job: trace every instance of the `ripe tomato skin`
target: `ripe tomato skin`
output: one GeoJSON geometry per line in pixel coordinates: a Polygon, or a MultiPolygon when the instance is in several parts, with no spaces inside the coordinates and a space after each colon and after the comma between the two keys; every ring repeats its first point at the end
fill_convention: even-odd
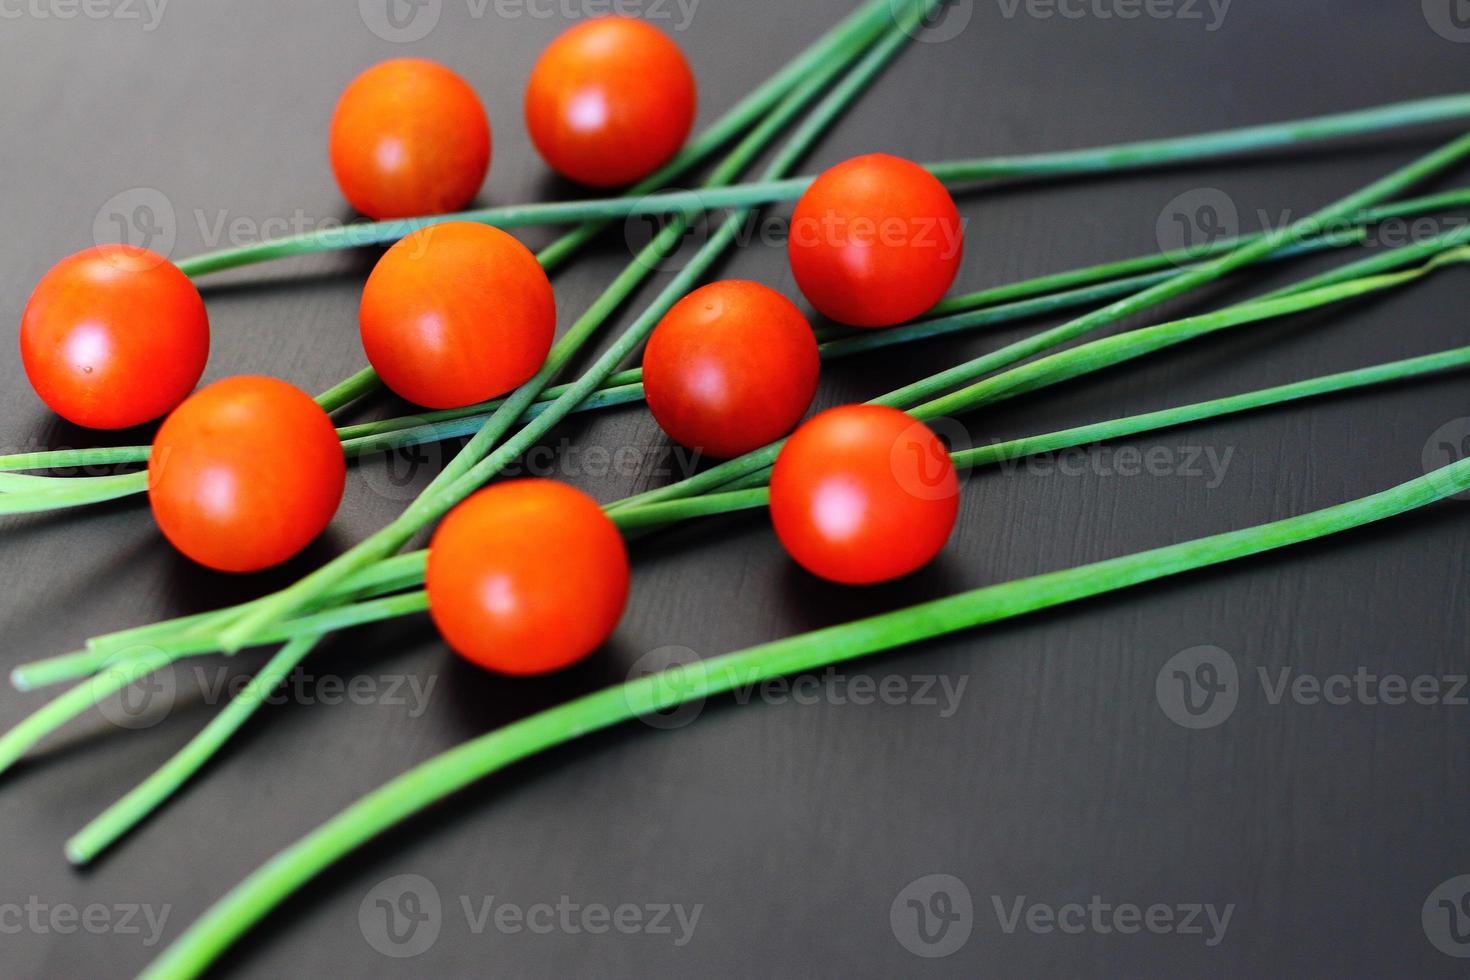
{"type": "Polygon", "coordinates": [[[818,576],[846,584],[868,584],[890,580],[913,572],[937,555],[948,539],[957,516],[959,497],[955,469],[941,441],[922,423],[891,407],[851,404],[823,412],[803,424],[789,439],[774,464],[770,488],[770,509],[775,530],[784,547],[798,563],[818,576]]]}
{"type": "Polygon", "coordinates": [[[51,409],[75,424],[98,429],[126,428],[159,418],[184,400],[202,375],[209,351],[209,325],[204,303],[193,283],[176,266],[158,254],[132,246],[102,245],[80,251],[56,263],[37,284],[23,313],[20,330],[20,349],[25,370],[36,393],[51,409]]]}
{"type": "Polygon", "coordinates": [[[148,464],[149,499],[157,523],[174,547],[195,561],[222,572],[249,572],[273,566],[294,556],[326,528],[337,508],[345,485],[345,459],[331,419],[309,396],[286,382],[261,376],[238,376],[217,381],[194,394],[168,417],[155,438],[148,464]]]}
{"type": "Polygon", "coordinates": [[[941,299],[958,273],[963,251],[963,228],[953,199],[940,181],[917,164],[886,154],[870,154],[846,160],[821,174],[800,197],[793,215],[787,250],[793,272],[803,294],[821,313],[838,322],[859,327],[888,326],[918,317],[941,299]]]}
{"type": "Polygon", "coordinates": [[[589,19],[566,30],[547,47],[533,67],[525,94],[525,114],[530,137],[545,162],[555,171],[575,181],[598,187],[620,186],[649,175],[675,155],[688,137],[695,118],[696,88],[694,77],[679,47],[658,29],[643,21],[620,15],[589,19]]]}
{"type": "Polygon", "coordinates": [[[629,560],[619,530],[591,497],[565,484],[546,479],[523,479],[497,484],[472,495],[449,512],[432,536],[426,566],[426,583],[431,617],[447,643],[465,658],[487,669],[514,675],[542,674],[565,668],[587,656],[611,635],[622,615],[629,591],[629,560]]]}
{"type": "Polygon", "coordinates": [[[408,58],[386,61],[366,69],[350,83],[339,98],[330,126],[329,157],[340,189],[356,210],[376,220],[459,211],[473,199],[485,179],[491,159],[491,131],[485,111],[473,88],[455,72],[432,61],[408,58]]]}
{"type": "Polygon", "coordinates": [[[795,305],[774,290],[752,281],[730,280],[705,285],[676,302],[652,332],[643,359],[643,381],[649,408],[663,430],[678,443],[718,458],[730,458],[768,444],[789,432],[806,412],[816,391],[820,366],[817,343],[808,322],[795,305]]]}
{"type": "Polygon", "coordinates": [[[549,280],[533,254],[514,237],[496,228],[468,222],[447,222],[417,230],[384,252],[364,288],[359,314],[360,334],[368,359],[388,387],[406,400],[431,408],[458,408],[501,395],[531,378],[544,362],[555,334],[555,300],[549,280]]]}

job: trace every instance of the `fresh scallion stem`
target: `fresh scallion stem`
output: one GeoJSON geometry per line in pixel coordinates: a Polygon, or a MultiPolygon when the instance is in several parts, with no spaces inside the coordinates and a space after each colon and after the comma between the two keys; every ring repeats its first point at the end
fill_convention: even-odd
{"type": "Polygon", "coordinates": [[[239,694],[232,698],[182,750],[66,842],[65,853],[74,864],[88,863],[149,814],[180,787],[234,735],[316,645],[320,637],[309,636],[286,643],[259,671],[239,694]]]}
{"type": "MultiPolygon", "coordinates": [[[[1466,135],[1314,213],[1200,265],[1186,268],[1172,277],[1100,309],[871,400],[875,404],[909,409],[950,389],[1050,350],[1082,335],[1103,328],[1217,280],[1235,270],[1254,263],[1291,244],[1321,234],[1326,229],[1442,171],[1470,156],[1470,135],[1466,135]]],[[[784,440],[718,465],[676,483],[629,498],[623,506],[673,499],[715,490],[769,466],[778,453],[784,440]]]]}
{"type": "Polygon", "coordinates": [[[1470,367],[1470,345],[1428,355],[1399,360],[1239,394],[983,446],[951,454],[957,467],[964,469],[1150,432],[1309,398],[1367,388],[1438,373],[1470,367]]]}
{"type": "Polygon", "coordinates": [[[1470,260],[1470,250],[1462,246],[1448,251],[1420,267],[1397,273],[1387,273],[1230,307],[1226,309],[1095,340],[1061,352],[1043,357],[909,409],[919,419],[929,420],[960,413],[1122,363],[1171,346],[1229,328],[1276,318],[1398,287],[1445,266],[1470,260]]]}
{"type": "MultiPolygon", "coordinates": [[[[1167,409],[1084,425],[952,453],[957,468],[966,469],[1158,430],[1298,400],[1396,382],[1470,366],[1470,350],[1467,346],[1167,409]]],[[[180,631],[198,616],[121,631],[99,639],[88,651],[37,661],[17,668],[13,678],[19,688],[28,689],[95,673],[123,650],[180,631]]],[[[613,520],[626,531],[660,527],[686,519],[758,506],[762,500],[733,493],[718,493],[613,511],[613,520]]],[[[422,585],[425,551],[403,554],[345,582],[340,597],[393,591],[422,585]]]]}
{"type": "MultiPolygon", "coordinates": [[[[1313,397],[1381,385],[1470,366],[1469,346],[1201,402],[1002,442],[952,453],[956,467],[967,469],[1169,428],[1313,397]]],[[[767,488],[755,487],[743,492],[729,492],[648,505],[623,511],[614,519],[625,532],[635,532],[701,516],[758,508],[766,503],[767,488]]],[[[114,689],[94,689],[95,699],[83,684],[48,704],[0,742],[0,772],[48,733],[90,708],[95,700],[114,689]]],[[[89,651],[18,668],[17,677],[28,670],[36,685],[92,674],[131,644],[147,643],[164,623],[114,634],[102,658],[89,651]]],[[[398,556],[368,571],[373,573],[391,564],[391,575],[362,576],[346,583],[356,595],[422,585],[425,553],[421,551],[398,556]]],[[[129,807],[93,827],[83,842],[98,845],[69,851],[74,860],[94,856],[108,842],[117,839],[149,811],[129,807]]],[[[186,749],[190,762],[183,779],[204,764],[219,744],[201,753],[191,743],[186,749]]],[[[151,647],[140,658],[150,671],[174,659],[151,647]]],[[[208,741],[228,732],[223,726],[200,734],[199,738],[208,741]]]]}
{"type": "Polygon", "coordinates": [[[1271,523],[961,593],[900,610],[771,642],[625,682],[537,713],[443,752],[374,790],[258,868],[211,907],[142,973],[143,980],[183,980],[200,974],[247,931],[325,869],[366,842],[442,800],[512,764],[587,735],[648,714],[773,678],[817,669],[934,638],[1339,533],[1411,511],[1470,488],[1469,459],[1373,495],[1271,523]]]}
{"type": "MultiPolygon", "coordinates": [[[[1261,235],[1221,240],[1199,249],[1185,249],[1111,262],[976,291],[944,300],[918,321],[884,330],[831,330],[820,332],[822,358],[829,360],[912,341],[1052,313],[1118,297],[1166,279],[1183,262],[1218,254],[1261,235]]],[[[338,427],[349,457],[473,434],[503,398],[470,406],[338,427]]],[[[1300,242],[1268,257],[1275,260],[1358,243],[1366,237],[1366,226],[1387,220],[1470,206],[1470,188],[1415,198],[1367,210],[1354,219],[1353,227],[1300,242]]],[[[17,470],[93,467],[146,461],[151,447],[144,445],[76,450],[49,450],[0,456],[0,473],[17,470]]],[[[615,373],[575,411],[587,411],[636,402],[642,398],[640,367],[615,373]]],[[[1378,256],[1358,274],[1350,266],[1329,273],[1333,281],[1383,270],[1388,262],[1403,264],[1423,253],[1427,243],[1418,243],[1378,256]]],[[[316,398],[328,410],[355,398],[371,386],[372,370],[366,369],[316,398]]],[[[567,390],[568,383],[547,388],[519,419],[524,424],[567,390]]],[[[1325,284],[1326,278],[1305,281],[1292,287],[1299,290],[1325,284]]]]}
{"type": "MultiPolygon", "coordinates": [[[[347,225],[200,255],[177,263],[186,274],[197,276],[274,259],[392,242],[422,227],[448,221],[473,221],[507,228],[576,222],[603,223],[639,214],[674,214],[697,210],[754,206],[798,198],[814,177],[770,179],[720,190],[650,194],[702,160],[791,90],[791,83],[822,64],[813,57],[783,79],[783,85],[758,90],[663,171],[618,198],[495,207],[451,214],[347,225]]],[[[941,180],[951,184],[1008,179],[1120,172],[1470,118],[1470,94],[1431,98],[1312,118],[1174,138],[1152,140],[1086,149],[926,164],[941,180]]],[[[889,0],[875,0],[853,17],[848,40],[886,14],[881,8],[889,0]]],[[[545,258],[554,265],[597,232],[579,229],[545,258]]]]}
{"type": "Polygon", "coordinates": [[[0,493],[0,515],[39,512],[92,504],[133,495],[147,489],[147,474],[141,472],[105,476],[74,478],[49,478],[47,485],[16,488],[14,492],[0,493]]]}

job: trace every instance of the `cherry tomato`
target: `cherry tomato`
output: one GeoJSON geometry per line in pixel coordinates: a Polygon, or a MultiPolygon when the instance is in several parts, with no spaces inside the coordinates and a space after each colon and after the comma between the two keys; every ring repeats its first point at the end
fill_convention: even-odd
{"type": "Polygon", "coordinates": [[[649,175],[676,154],[692,130],[697,94],[694,77],[681,51],[666,35],[644,21],[621,16],[606,16],[585,21],[565,31],[546,48],[532,69],[525,97],[525,113],[531,140],[550,168],[576,181],[599,187],[622,185],[649,175]]]}
{"type": "Polygon", "coordinates": [[[431,539],[425,571],[430,614],[446,642],[465,658],[488,669],[515,675],[535,675],[559,670],[584,658],[607,639],[622,616],[629,590],[629,562],[621,533],[593,499],[566,484],[544,479],[522,479],[498,484],[469,496],[445,517],[431,539]]]}
{"type": "Polygon", "coordinates": [[[950,535],[958,510],[958,482],[953,464],[941,441],[924,424],[895,409],[881,406],[851,405],[828,410],[807,421],[789,439],[775,462],[770,485],[770,508],[775,530],[786,550],[801,565],[820,577],[847,584],[867,584],[890,580],[916,570],[937,555],[950,535]]]}
{"type": "Polygon", "coordinates": [[[937,304],[954,281],[963,253],[963,228],[952,197],[938,179],[915,163],[883,153],[852,158],[825,171],[807,188],[795,207],[788,243],[790,264],[800,289],[816,309],[837,322],[862,327],[886,326],[912,319],[937,304]]]}
{"type": "Polygon", "coordinates": [[[209,353],[209,329],[205,305],[190,279],[164,257],[143,249],[121,245],[103,245],[83,250],[60,261],[40,279],[26,306],[20,326],[20,347],[24,368],[35,391],[51,409],[75,424],[100,429],[126,428],[159,418],[183,401],[201,377],[209,353]]]}
{"type": "Polygon", "coordinates": [[[306,394],[284,381],[258,376],[237,376],[212,383],[190,397],[167,418],[156,436],[148,462],[149,499],[157,523],[173,545],[196,562],[221,571],[247,572],[275,565],[295,555],[327,527],[340,502],[345,482],[345,464],[341,443],[326,412],[306,394]]]}
{"type": "Polygon", "coordinates": [[[771,442],[789,432],[800,420],[815,394],[820,366],[816,340],[808,323],[796,306],[774,290],[754,282],[731,280],[710,284],[692,292],[673,306],[652,332],[643,359],[643,381],[649,408],[663,430],[675,441],[718,458],[731,458],[771,442]]]}
{"type": "Polygon", "coordinates": [[[459,211],[475,197],[488,171],[491,155],[491,131],[483,106],[471,86],[453,71],[432,61],[406,58],[381,62],[358,75],[341,94],[331,123],[329,145],[331,164],[341,191],[353,207],[374,220],[459,211]]]}
{"type": "Polygon", "coordinates": [[[386,250],[365,284],[359,315],[361,337],[369,361],[388,387],[410,402],[433,408],[459,408],[503,394],[529,379],[545,362],[555,331],[555,302],[550,281],[532,253],[511,235],[488,226],[465,222],[448,222],[419,229],[386,250]]]}

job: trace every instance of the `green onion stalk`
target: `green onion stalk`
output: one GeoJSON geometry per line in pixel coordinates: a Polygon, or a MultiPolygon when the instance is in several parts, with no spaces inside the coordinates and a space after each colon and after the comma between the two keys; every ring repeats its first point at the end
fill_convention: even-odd
{"type": "MultiPolygon", "coordinates": [[[[917,321],[884,330],[855,331],[837,326],[818,330],[819,354],[825,362],[889,347],[980,329],[1111,300],[1167,279],[1178,266],[1259,238],[1260,234],[1223,240],[1198,249],[1183,249],[1102,264],[963,294],[944,301],[917,321]]],[[[31,476],[10,471],[101,467],[147,461],[151,446],[137,446],[45,451],[0,455],[0,514],[37,512],[95,503],[141,493],[147,480],[138,474],[83,478],[31,476]]],[[[473,434],[504,399],[497,399],[475,405],[338,427],[337,431],[349,458],[473,434]]],[[[1365,211],[1343,230],[1303,241],[1267,257],[1274,261],[1365,242],[1370,224],[1470,205],[1470,189],[1415,198],[1365,211]]],[[[615,373],[573,411],[585,412],[642,401],[641,367],[615,373]]],[[[524,423],[535,417],[570,386],[559,385],[547,388],[517,421],[524,423]]]]}
{"type": "MultiPolygon", "coordinates": [[[[147,460],[151,446],[104,449],[56,450],[0,457],[0,514],[36,513],[89,505],[141,494],[147,490],[147,473],[140,471],[91,477],[48,477],[4,471],[7,464],[26,469],[87,467],[147,460]]],[[[1140,289],[1168,275],[1156,272],[982,309],[973,312],[919,320],[901,327],[823,341],[817,346],[820,358],[828,361],[919,340],[925,340],[1084,305],[1140,289]]],[[[467,415],[461,409],[338,428],[345,454],[350,458],[474,434],[489,416],[483,411],[467,415]]],[[[585,412],[643,402],[644,394],[640,368],[616,374],[572,411],[585,412]]],[[[529,406],[518,421],[530,422],[552,402],[542,399],[529,406]]],[[[1321,238],[1311,243],[1314,248],[1330,240],[1321,238]]]]}
{"type": "MultiPolygon", "coordinates": [[[[289,641],[255,676],[240,697],[230,703],[183,750],[69,840],[64,850],[74,863],[87,863],[144,819],[204,765],[314,646],[324,629],[359,624],[425,610],[427,595],[419,591],[340,607],[324,614],[285,623],[280,632],[259,639],[289,641]]],[[[1470,346],[1175,408],[1087,425],[953,453],[955,466],[966,469],[1247,411],[1301,399],[1365,388],[1470,366],[1470,346]]],[[[175,641],[159,647],[144,647],[145,655],[125,659],[61,697],[0,742],[0,768],[7,765],[44,734],[99,699],[185,655],[209,652],[207,646],[190,646],[175,641]]],[[[626,532],[637,532],[703,516],[765,507],[769,491],[764,486],[644,505],[614,512],[613,519],[626,532]]],[[[392,559],[396,566],[390,576],[348,582],[348,594],[374,594],[422,585],[423,551],[392,559]]],[[[136,645],[151,640],[146,628],[118,635],[118,642],[136,645]]],[[[1335,287],[1344,299],[1366,294],[1360,283],[1335,287]]],[[[1214,315],[1218,324],[1254,322],[1244,318],[1232,320],[1224,311],[1214,315]]],[[[1423,274],[1428,269],[1399,274],[1400,281],[1423,274]]],[[[1072,375],[1066,370],[1051,372],[1057,381],[1072,375]]],[[[45,680],[46,661],[34,666],[45,680]]],[[[1453,261],[1470,260],[1470,254],[1459,254],[1453,261]]],[[[1183,328],[1180,336],[1200,336],[1183,328]]],[[[1451,261],[1449,252],[1439,262],[1451,261]]]]}
{"type": "Polygon", "coordinates": [[[1282,520],[1059,571],[976,589],[884,614],[759,645],[615,685],[534,714],[437,755],[378,788],[266,862],[213,905],[143,971],[143,980],[182,980],[198,976],[255,925],[332,864],[369,841],[457,792],[518,762],[604,729],[780,676],[817,670],[888,650],[1336,534],[1413,511],[1470,488],[1470,461],[1466,459],[1379,493],[1282,520]]]}
{"type": "MultiPolygon", "coordinates": [[[[816,177],[812,175],[765,180],[723,188],[653,193],[709,155],[794,87],[794,82],[821,63],[810,50],[750,96],[675,161],[621,197],[495,207],[449,214],[353,224],[212,252],[181,260],[179,268],[194,277],[270,260],[364,246],[389,244],[420,228],[449,221],[470,221],[505,228],[541,226],[573,222],[605,223],[640,215],[667,215],[754,206],[796,200],[816,177]]],[[[1306,143],[1470,118],[1470,94],[1454,94],[1311,118],[1188,136],[1075,150],[924,164],[943,181],[956,186],[979,181],[1076,176],[1153,168],[1208,158],[1294,146],[1306,143]]],[[[840,37],[849,40],[885,17],[889,0],[876,0],[852,16],[840,37]]],[[[559,261],[576,246],[564,246],[554,256],[559,261]]],[[[596,233],[578,232],[579,245],[596,233]]]]}
{"type": "MultiPolygon", "coordinates": [[[[974,382],[985,375],[1043,353],[1218,280],[1232,271],[1255,263],[1299,241],[1306,240],[1346,219],[1454,166],[1470,155],[1470,133],[1310,215],[1196,266],[1185,268],[1163,281],[1092,312],[871,400],[875,404],[915,410],[921,417],[934,406],[925,404],[949,389],[974,382]]],[[[704,493],[747,478],[772,464],[784,440],[713,467],[679,482],[628,498],[621,506],[631,506],[704,493]]]]}

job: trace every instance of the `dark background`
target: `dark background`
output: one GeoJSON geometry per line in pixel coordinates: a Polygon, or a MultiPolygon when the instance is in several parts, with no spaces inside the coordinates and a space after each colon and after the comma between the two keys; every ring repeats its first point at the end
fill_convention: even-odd
{"type": "MultiPolygon", "coordinates": [[[[1464,975],[1464,965],[1432,947],[1419,918],[1431,890],[1470,869],[1465,796],[1470,764],[1464,705],[1270,704],[1256,670],[1446,676],[1465,672],[1470,511],[1453,501],[1369,530],[844,666],[816,704],[717,701],[677,732],[631,725],[516,768],[358,852],[251,933],[218,971],[225,976],[1044,975],[1464,975]],[[528,905],[565,896],[579,905],[702,904],[692,942],[678,948],[667,935],[473,934],[459,896],[528,905]],[[1089,901],[1235,906],[1224,941],[1209,949],[1200,935],[1005,933],[992,903],[1089,901]],[[1239,705],[1221,726],[1189,731],[1161,711],[1154,680],[1170,656],[1201,644],[1222,647],[1240,668],[1239,705]],[[358,908],[377,883],[407,873],[430,879],[446,908],[439,941],[416,959],[387,958],[365,940],[358,908]],[[976,909],[969,942],[942,960],[913,956],[890,927],[890,906],[909,882],[936,873],[963,880],[976,909]],[[967,685],[948,717],[930,703],[838,704],[854,677],[967,685]]],[[[758,515],[705,522],[636,545],[632,604],[609,647],[567,674],[533,682],[494,679],[457,661],[421,617],[342,635],[306,663],[311,682],[369,674],[382,692],[405,676],[436,685],[420,718],[402,703],[270,705],[181,797],[89,872],[68,869],[61,841],[184,744],[218,706],[193,692],[200,674],[250,671],[261,652],[182,666],[171,712],[145,729],[124,732],[94,713],[0,782],[0,903],[168,905],[167,940],[269,855],[414,762],[535,709],[625,677],[648,652],[675,645],[707,655],[959,590],[1262,522],[1377,491],[1421,474],[1431,433],[1470,414],[1463,374],[1127,440],[1168,460],[1166,476],[984,470],[968,480],[957,534],[939,561],[904,582],[860,591],[822,583],[795,569],[758,515]],[[1177,471],[1201,449],[1231,455],[1222,481],[1177,471]]],[[[471,15],[465,0],[448,0],[428,37],[401,45],[375,37],[352,4],[171,2],[153,31],[113,3],[109,17],[58,20],[54,1],[0,20],[0,320],[16,324],[31,286],[56,259],[92,242],[94,217],[150,188],[172,208],[176,258],[248,239],[267,218],[321,223],[349,216],[326,165],[326,129],[336,94],[359,69],[388,56],[430,56],[464,74],[483,96],[496,136],[485,204],[586,196],[549,175],[529,147],[519,112],[523,78],[566,17],[471,15]],[[212,241],[220,216],[243,223],[212,241]]],[[[1435,32],[1419,3],[1235,1],[1220,24],[1204,3],[1189,17],[1042,17],[994,0],[975,0],[956,38],[912,45],[809,157],[807,173],[872,149],[928,160],[1077,147],[1313,115],[1463,89],[1470,46],[1435,32]]],[[[206,573],[167,548],[139,498],[74,513],[3,519],[0,549],[3,666],[75,648],[88,635],[236,601],[285,583],[389,520],[453,446],[369,462],[350,471],[347,499],[328,536],[288,569],[244,579],[206,573]]],[[[970,289],[1156,250],[1176,197],[1234,204],[1244,230],[1281,222],[1353,190],[1455,135],[1442,128],[1227,164],[964,195],[968,248],[957,288],[970,289]]],[[[1465,272],[1450,271],[1390,296],[1213,338],[964,420],[976,443],[1183,403],[1466,343],[1465,272]]],[[[318,391],[363,364],[354,312],[371,253],[260,265],[205,281],[214,342],[207,378],[263,371],[318,391]]],[[[702,126],[853,7],[851,3],[703,0],[678,38],[699,77],[702,126]]],[[[608,501],[661,482],[667,444],[643,409],[579,417],[556,430],[557,475],[608,501]],[[642,473],[592,473],[561,441],[640,451],[642,473]]],[[[129,976],[159,951],[141,936],[24,930],[0,936],[0,976],[129,976]]],[[[821,405],[864,399],[1040,327],[1029,323],[847,362],[824,373],[821,405]]],[[[96,443],[43,410],[14,355],[0,359],[0,441],[9,451],[96,443]]],[[[555,277],[563,328],[629,258],[618,232],[555,277]]],[[[1341,255],[1243,275],[1167,311],[1208,310],[1344,260],[1341,255]]],[[[751,245],[718,267],[798,296],[780,248],[751,245]]],[[[48,696],[0,691],[0,723],[11,726],[48,696]]],[[[380,397],[365,412],[401,415],[407,407],[380,397]]]]}

